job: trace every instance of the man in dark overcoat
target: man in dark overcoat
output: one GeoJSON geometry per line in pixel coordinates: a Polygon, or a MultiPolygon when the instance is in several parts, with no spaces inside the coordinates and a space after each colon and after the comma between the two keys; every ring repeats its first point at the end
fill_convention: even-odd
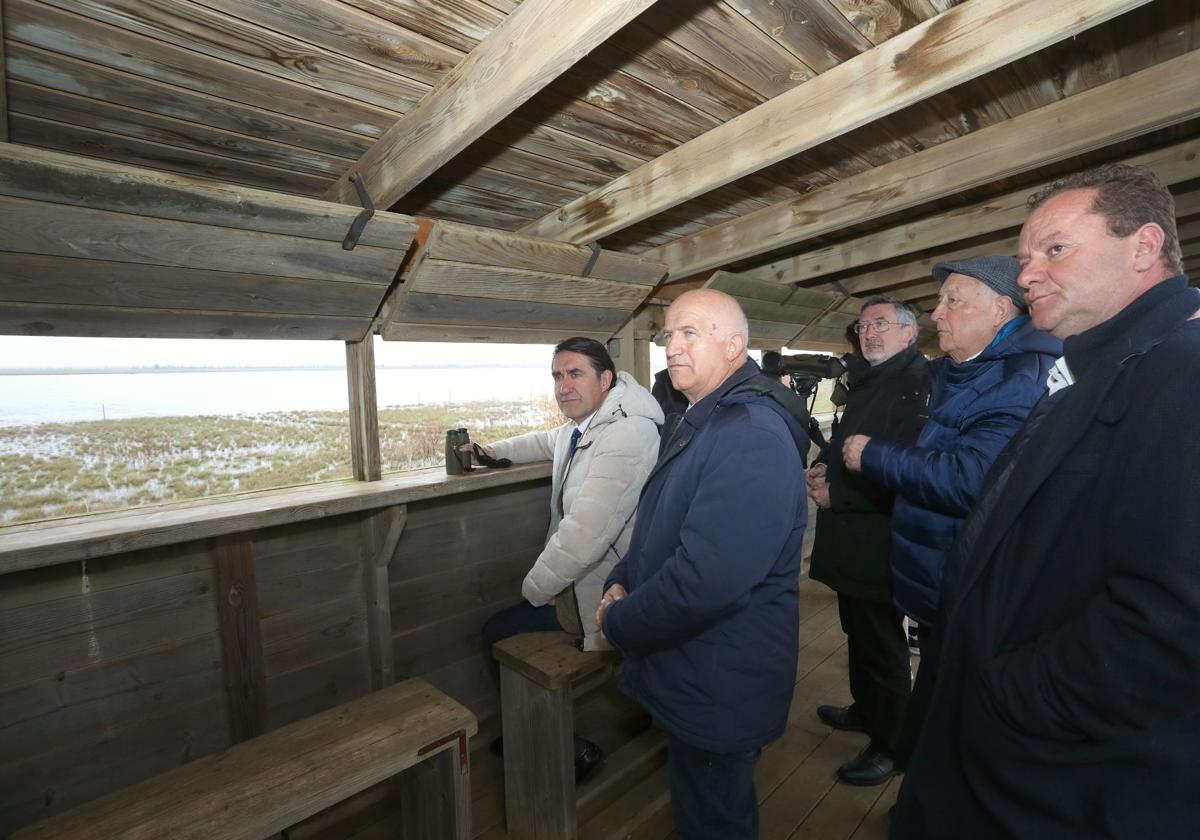
{"type": "Polygon", "coordinates": [[[1200,295],[1183,277],[1172,198],[1148,169],[1111,165],[1063,179],[1035,196],[1020,238],[1021,284],[1035,325],[1064,340],[1064,355],[1049,372],[1048,391],[988,475],[975,508],[946,561],[937,652],[928,652],[919,680],[936,676],[929,713],[898,798],[892,838],[1191,838],[1200,830],[1200,493],[1200,442],[1195,415],[1200,382],[1200,295]]]}
{"type": "Polygon", "coordinates": [[[900,612],[894,607],[890,564],[893,491],[862,474],[845,470],[842,444],[852,434],[886,438],[908,445],[914,444],[928,415],[929,383],[927,363],[916,347],[917,321],[915,313],[902,301],[885,295],[867,299],[856,324],[864,356],[847,356],[849,393],[845,411],[821,463],[808,472],[809,493],[818,506],[810,576],[837,591],[840,621],[847,638],[850,690],[854,702],[849,706],[823,705],[817,708],[818,717],[833,728],[866,732],[871,738],[861,753],[838,768],[839,778],[851,784],[870,785],[883,783],[896,773],[894,760],[902,718],[911,687],[908,644],[900,612]]]}

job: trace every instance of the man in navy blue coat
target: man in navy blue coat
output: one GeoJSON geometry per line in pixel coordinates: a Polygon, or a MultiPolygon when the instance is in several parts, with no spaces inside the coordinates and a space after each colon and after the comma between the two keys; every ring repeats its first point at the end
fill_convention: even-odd
{"type": "MultiPolygon", "coordinates": [[[[954,263],[938,263],[931,273],[943,285],[932,318],[938,330],[939,346],[947,355],[929,364],[933,410],[914,446],[895,440],[856,434],[845,439],[843,463],[897,494],[892,516],[891,574],[894,603],[899,610],[919,623],[918,634],[925,648],[935,620],[945,555],[972,507],[987,471],[1045,391],[1045,379],[1062,348],[1060,340],[1035,328],[1026,312],[1023,292],[1016,281],[1021,269],[1016,259],[1006,256],[981,256],[954,263]]],[[[896,766],[905,767],[927,707],[926,684],[919,677],[902,719],[895,752],[896,766]]]]}
{"type": "Polygon", "coordinates": [[[1200,762],[1200,441],[1196,426],[1196,395],[1200,390],[1200,295],[1183,274],[1172,197],[1148,170],[1117,163],[1065,179],[1035,197],[1020,237],[1021,284],[1035,325],[1064,340],[1064,353],[1049,373],[1048,390],[984,481],[979,499],[946,560],[935,658],[923,662],[922,678],[933,663],[937,672],[929,712],[898,798],[892,838],[1193,838],[1200,823],[1196,768],[1200,762]]]}
{"type": "Polygon", "coordinates": [[[631,545],[608,579],[597,617],[605,637],[626,656],[620,687],[645,707],[667,732],[672,807],[679,840],[738,840],[758,837],[758,813],[752,773],[764,746],[784,732],[792,694],[798,653],[798,575],[807,511],[803,460],[808,448],[803,403],[790,391],[764,375],[746,355],[747,321],[733,297],[711,290],[696,290],[680,296],[668,310],[664,333],[671,381],[691,402],[675,429],[665,428],[662,452],[642,491],[631,545]]]}

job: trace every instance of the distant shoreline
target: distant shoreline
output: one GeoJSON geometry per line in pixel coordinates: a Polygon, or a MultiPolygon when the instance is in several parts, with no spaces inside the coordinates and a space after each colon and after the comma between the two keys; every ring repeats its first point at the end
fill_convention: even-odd
{"type": "MultiPolygon", "coordinates": [[[[149,367],[48,368],[0,368],[0,376],[53,375],[130,374],[271,372],[310,371],[344,371],[345,367],[341,365],[273,366],[222,366],[218,367],[198,366],[164,366],[149,367]]],[[[377,369],[410,370],[489,369],[539,369],[540,365],[500,364],[446,364],[388,365],[377,365],[377,369]]]]}

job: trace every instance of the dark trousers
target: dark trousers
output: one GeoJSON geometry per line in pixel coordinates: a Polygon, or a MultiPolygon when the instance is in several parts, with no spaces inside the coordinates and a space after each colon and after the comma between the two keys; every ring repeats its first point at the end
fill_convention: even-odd
{"type": "Polygon", "coordinates": [[[930,705],[934,681],[932,677],[934,666],[934,658],[938,655],[932,629],[924,626],[917,626],[917,634],[921,651],[921,663],[901,723],[895,755],[897,768],[903,770],[907,768],[930,705]]]}
{"type": "Polygon", "coordinates": [[[507,608],[491,616],[484,624],[481,634],[488,656],[491,657],[491,648],[497,642],[521,633],[543,631],[562,630],[553,604],[534,607],[525,600],[511,607],[507,608]]]}
{"type": "Polygon", "coordinates": [[[741,753],[713,753],[685,743],[668,733],[668,759],[671,802],[677,840],[758,840],[758,810],[754,784],[754,769],[762,753],[761,748],[741,753]]]}
{"type": "Polygon", "coordinates": [[[908,646],[901,615],[891,604],[867,600],[839,594],[838,601],[841,626],[847,637],[850,687],[854,710],[865,721],[873,743],[891,754],[897,749],[901,722],[911,690],[911,678],[908,646]]]}
{"type": "MultiPolygon", "coordinates": [[[[491,659],[492,646],[497,642],[518,634],[528,632],[563,630],[557,618],[556,610],[553,604],[534,607],[525,600],[518,604],[500,611],[489,618],[482,628],[481,633],[487,656],[491,659]]],[[[574,749],[576,757],[581,756],[591,744],[584,739],[575,735],[574,749]]],[[[493,671],[498,670],[493,665],[493,671]]]]}

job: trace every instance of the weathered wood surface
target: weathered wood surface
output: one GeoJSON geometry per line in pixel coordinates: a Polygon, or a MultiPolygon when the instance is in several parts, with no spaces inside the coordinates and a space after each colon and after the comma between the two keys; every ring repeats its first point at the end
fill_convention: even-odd
{"type": "MultiPolygon", "coordinates": [[[[9,144],[0,147],[0,195],[173,221],[325,241],[340,244],[359,210],[329,202],[230,185],[216,185],[177,175],[90,158],[9,144]]],[[[417,228],[412,218],[398,214],[377,212],[365,227],[359,246],[405,252],[417,228]]],[[[375,282],[390,282],[390,276],[375,282]]]]}
{"type": "MultiPolygon", "coordinates": [[[[791,283],[848,270],[882,260],[1019,225],[1023,222],[1027,214],[1027,199],[1050,182],[1043,182],[971,205],[956,208],[804,253],[739,273],[740,277],[779,283],[791,283]]],[[[1200,176],[1200,140],[1190,140],[1161,149],[1127,158],[1124,162],[1151,168],[1167,186],[1200,176]]]]}
{"type": "Polygon", "coordinates": [[[246,741],[267,731],[270,725],[267,713],[265,670],[252,545],[247,536],[228,535],[214,540],[213,551],[214,582],[229,714],[229,736],[231,744],[246,741]]]}
{"type": "Polygon", "coordinates": [[[487,470],[460,477],[447,476],[442,468],[413,471],[370,483],[348,481],[249,494],[237,498],[172,504],[106,514],[96,514],[0,529],[0,574],[87,559],[134,550],[348,513],[516,484],[549,476],[549,463],[538,463],[491,471],[487,470]]]}
{"type": "Polygon", "coordinates": [[[367,335],[363,341],[346,343],[346,367],[348,386],[351,447],[351,459],[354,478],[359,481],[378,481],[381,476],[381,463],[373,336],[367,335]]]}
{"type": "Polygon", "coordinates": [[[494,646],[493,653],[498,662],[547,689],[555,690],[600,672],[611,674],[620,661],[620,655],[614,652],[586,652],[575,648],[573,637],[561,630],[535,633],[524,633],[501,641],[494,646]]]}
{"type": "Polygon", "coordinates": [[[8,130],[8,114],[7,89],[4,25],[4,2],[0,0],[0,143],[5,143],[9,141],[8,130]]]}
{"type": "Polygon", "coordinates": [[[1142,0],[1080,0],[1055,4],[1052,11],[1040,3],[1003,0],[975,0],[914,28],[727,122],[715,129],[523,228],[522,232],[574,242],[590,242],[679,203],[796,154],[1071,35],[1138,6],[1142,0]]]}
{"type": "Polygon", "coordinates": [[[359,178],[379,207],[389,207],[410,190],[639,13],[655,0],[593,0],[584,6],[565,6],[556,0],[527,0],[495,29],[398,122],[327,193],[328,199],[356,203],[352,178],[359,178]]]}
{"type": "Polygon", "coordinates": [[[175,309],[81,306],[65,304],[0,303],[0,334],[10,335],[145,338],[269,339],[362,340],[372,324],[369,317],[327,317],[297,314],[253,313],[175,309]]]}
{"type": "Polygon", "coordinates": [[[28,840],[53,837],[94,838],[126,837],[235,838],[257,840],[287,827],[339,801],[442,752],[450,752],[464,777],[470,772],[466,752],[467,737],[477,731],[476,716],[422,680],[414,679],[378,692],[201,759],[117,793],[17,832],[13,837],[28,840]]]}
{"type": "Polygon", "coordinates": [[[161,219],[27,199],[0,197],[0,251],[177,267],[334,281],[390,283],[404,252],[362,245],[349,253],[337,243],[161,219]]]}
{"type": "Polygon", "coordinates": [[[231,271],[216,271],[22,253],[0,252],[0,301],[49,305],[68,300],[76,307],[99,306],[147,310],[165,313],[178,312],[183,299],[195,310],[266,315],[282,313],[370,321],[382,300],[387,288],[376,283],[339,282],[333,290],[327,281],[295,277],[275,277],[231,271]]]}
{"type": "Polygon", "coordinates": [[[975,186],[1186,120],[1200,113],[1192,79],[1200,70],[1200,50],[1180,57],[943,144],[846,179],[794,200],[783,202],[641,254],[644,258],[668,264],[672,275],[681,277],[776,249],[856,223],[915,206],[975,186]],[[1122,120],[1111,120],[1112,109],[1120,109],[1122,120]]]}
{"type": "Polygon", "coordinates": [[[602,249],[594,258],[592,249],[439,221],[417,236],[419,248],[401,270],[406,280],[393,290],[381,313],[381,334],[387,340],[470,340],[477,336],[494,341],[554,342],[578,333],[607,339],[642,302],[665,272],[665,267],[602,249]]]}

